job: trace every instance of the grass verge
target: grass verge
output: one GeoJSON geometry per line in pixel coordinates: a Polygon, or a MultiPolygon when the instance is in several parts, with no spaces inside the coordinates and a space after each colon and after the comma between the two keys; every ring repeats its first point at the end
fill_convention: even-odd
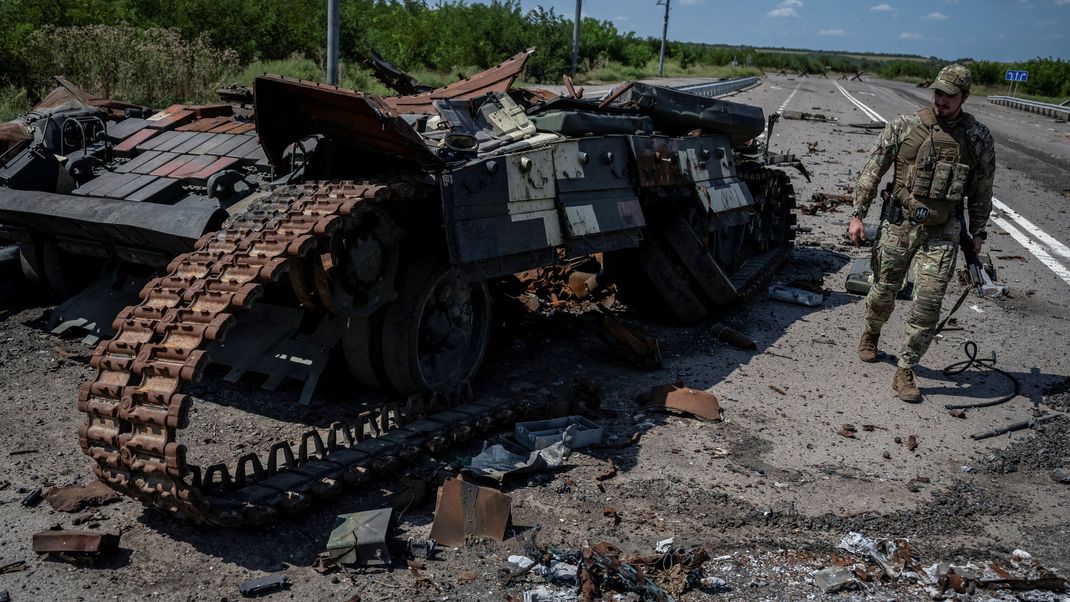
{"type": "Polygon", "coordinates": [[[27,93],[25,89],[14,86],[2,86],[0,89],[0,122],[8,121],[29,111],[30,105],[27,93]]]}

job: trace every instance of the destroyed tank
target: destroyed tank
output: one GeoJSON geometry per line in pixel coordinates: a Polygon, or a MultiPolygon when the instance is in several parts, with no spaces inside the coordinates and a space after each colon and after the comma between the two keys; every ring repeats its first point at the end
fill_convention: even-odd
{"type": "Polygon", "coordinates": [[[239,526],[265,523],[429,454],[437,454],[481,431],[541,412],[530,404],[481,401],[458,396],[483,362],[492,324],[492,284],[515,273],[596,254],[603,261],[602,281],[613,282],[628,301],[680,322],[697,322],[757,289],[789,254],[794,239],[793,191],[788,177],[757,155],[738,152],[765,129],[762,109],[637,82],[622,84],[595,101],[538,90],[510,89],[530,51],[481,74],[437,90],[384,98],[327,85],[275,76],[258,77],[252,89],[253,106],[176,106],[157,112],[94,98],[63,80],[55,97],[10,128],[0,170],[0,234],[18,243],[27,276],[69,292],[88,266],[111,266],[80,297],[78,309],[61,305],[54,313],[82,312],[86,317],[53,318],[59,329],[74,324],[102,338],[90,361],[97,374],[79,390],[77,407],[86,416],[78,438],[99,477],[112,487],[166,513],[204,523],[239,526]],[[189,424],[191,400],[183,391],[212,360],[232,367],[232,377],[248,371],[308,379],[302,397],[310,397],[322,358],[338,345],[355,380],[410,400],[362,414],[361,423],[307,432],[296,445],[283,441],[267,445],[266,459],[253,453],[205,468],[188,462],[179,434],[189,424]]]}

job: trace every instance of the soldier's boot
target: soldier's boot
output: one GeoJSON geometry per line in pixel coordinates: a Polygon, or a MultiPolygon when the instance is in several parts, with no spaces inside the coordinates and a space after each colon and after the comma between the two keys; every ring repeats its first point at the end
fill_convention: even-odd
{"type": "Polygon", "coordinates": [[[858,354],[860,361],[868,363],[872,363],[877,361],[877,346],[879,339],[879,333],[874,334],[867,332],[863,332],[858,347],[858,354]]]}
{"type": "Polygon", "coordinates": [[[912,370],[908,368],[898,368],[893,379],[893,388],[896,392],[899,398],[904,402],[913,403],[920,401],[921,394],[915,382],[915,376],[912,370]]]}

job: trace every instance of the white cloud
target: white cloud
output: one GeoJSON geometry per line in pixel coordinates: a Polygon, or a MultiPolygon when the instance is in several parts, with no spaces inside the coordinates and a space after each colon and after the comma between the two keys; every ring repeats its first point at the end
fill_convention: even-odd
{"type": "Polygon", "coordinates": [[[876,12],[893,12],[897,10],[890,5],[886,3],[882,3],[871,7],[870,10],[876,12]]]}
{"type": "Polygon", "coordinates": [[[846,32],[841,29],[821,29],[818,33],[819,36],[845,36],[846,32]]]}
{"type": "Polygon", "coordinates": [[[1066,5],[1070,5],[1070,0],[1054,0],[1054,4],[1058,6],[1066,5]]]}
{"type": "Polygon", "coordinates": [[[682,5],[689,6],[702,6],[706,4],[706,0],[680,0],[682,5]]]}
{"type": "Polygon", "coordinates": [[[956,6],[959,2],[959,0],[944,0],[945,3],[950,4],[956,4],[956,6]]]}
{"type": "Polygon", "coordinates": [[[923,38],[922,34],[914,32],[904,32],[897,36],[901,39],[910,40],[917,40],[923,38]]]}
{"type": "Polygon", "coordinates": [[[949,18],[946,14],[939,12],[933,12],[928,15],[922,18],[922,20],[933,21],[941,21],[946,20],[949,18]]]}
{"type": "Polygon", "coordinates": [[[800,0],[784,0],[777,6],[782,8],[787,7],[793,7],[798,8],[804,6],[803,2],[800,0]]]}
{"type": "Polygon", "coordinates": [[[782,7],[771,10],[766,13],[768,17],[799,17],[798,13],[794,8],[786,7],[782,7]]]}

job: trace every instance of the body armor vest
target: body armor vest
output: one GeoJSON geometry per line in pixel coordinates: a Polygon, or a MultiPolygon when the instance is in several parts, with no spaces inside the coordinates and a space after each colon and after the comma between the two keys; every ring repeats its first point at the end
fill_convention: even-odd
{"type": "MultiPolygon", "coordinates": [[[[944,223],[958,211],[970,171],[975,161],[970,153],[964,152],[965,139],[962,144],[938,122],[931,108],[926,107],[917,111],[923,127],[915,129],[901,142],[895,165],[895,195],[903,208],[905,217],[913,224],[936,225],[944,223]]],[[[955,133],[962,137],[962,128],[958,128],[955,133]]],[[[962,119],[970,119],[964,114],[962,119]]]]}

